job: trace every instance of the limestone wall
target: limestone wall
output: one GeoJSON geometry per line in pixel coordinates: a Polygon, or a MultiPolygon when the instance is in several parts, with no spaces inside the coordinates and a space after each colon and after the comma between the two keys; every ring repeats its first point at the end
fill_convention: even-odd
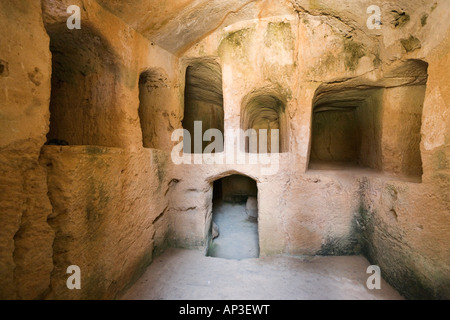
{"type": "MultiPolygon", "coordinates": [[[[384,23],[383,30],[367,31],[365,21],[338,8],[333,10],[323,2],[303,4],[297,1],[298,16],[284,16],[239,22],[213,33],[184,53],[181,59],[218,59],[222,67],[224,84],[225,139],[233,146],[229,132],[242,126],[242,102],[253,92],[276,95],[286,103],[286,131],[282,139],[288,146],[280,159],[280,170],[273,176],[264,175],[260,169],[250,165],[180,166],[173,169],[178,182],[169,207],[171,215],[171,240],[174,245],[201,248],[206,245],[211,217],[212,181],[234,173],[250,176],[258,182],[259,234],[261,255],[278,254],[365,254],[372,262],[380,264],[387,280],[408,297],[448,297],[448,255],[449,198],[448,155],[448,103],[445,93],[448,89],[444,76],[448,59],[448,23],[442,15],[449,10],[447,3],[439,2],[433,6],[414,4],[406,14],[411,19],[400,23],[388,4],[381,9],[386,21],[392,17],[393,24],[384,23]],[[320,167],[309,170],[312,135],[313,108],[322,104],[329,107],[357,106],[356,118],[359,135],[355,142],[360,144],[357,157],[360,166],[347,168],[320,167]],[[422,43],[420,47],[410,48],[407,40],[416,38],[422,43]],[[436,37],[438,26],[447,32],[436,37]],[[424,15],[429,16],[426,23],[421,22],[424,15]],[[189,194],[186,202],[183,194],[189,194]]],[[[364,13],[368,5],[363,3],[356,6],[364,13]]]]}
{"type": "MultiPolygon", "coordinates": [[[[365,254],[371,262],[381,266],[384,277],[408,298],[449,298],[450,159],[449,68],[449,1],[399,1],[382,5],[383,29],[367,30],[365,12],[371,1],[292,1],[282,6],[275,1],[253,6],[225,26],[212,28],[212,21],[204,21],[202,29],[185,36],[180,43],[161,34],[157,38],[178,53],[178,57],[157,46],[93,0],[42,0],[42,6],[34,0],[0,2],[0,77],[0,215],[0,299],[80,299],[117,297],[167,245],[205,250],[210,236],[214,180],[235,174],[246,175],[257,182],[260,251],[262,256],[277,254],[304,255],[365,254]],[[207,164],[208,156],[183,154],[184,164],[173,164],[171,134],[186,121],[197,120],[186,113],[186,68],[194,64],[207,65],[213,61],[221,67],[202,78],[201,71],[193,80],[192,101],[201,101],[197,115],[205,119],[205,103],[223,110],[225,141],[224,159],[237,150],[234,129],[263,128],[267,119],[269,128],[280,128],[280,152],[276,167],[249,164],[250,154],[240,151],[245,163],[207,164]],[[345,134],[339,115],[328,113],[319,123],[327,134],[315,136],[314,112],[341,112],[350,108],[354,114],[345,121],[357,135],[351,165],[338,166],[332,160],[347,160],[348,144],[324,141],[326,136],[345,134]],[[83,291],[66,290],[67,266],[81,266],[83,291]],[[82,30],[66,30],[67,6],[74,4],[82,8],[82,30]],[[333,151],[324,166],[311,166],[313,142],[333,151]],[[53,139],[68,141],[68,145],[43,145],[53,139]],[[213,90],[200,91],[210,82],[213,90]],[[10,28],[25,20],[22,27],[10,28]],[[221,81],[211,76],[221,73],[221,81]],[[335,120],[335,127],[325,127],[335,120]],[[265,116],[258,117],[259,107],[265,116]]],[[[125,10],[123,14],[133,20],[134,14],[125,10]]],[[[133,25],[143,32],[143,25],[133,25]]]]}
{"type": "Polygon", "coordinates": [[[47,1],[40,1],[2,2],[0,13],[2,18],[1,59],[4,66],[0,80],[2,85],[1,132],[1,220],[0,297],[8,299],[69,299],[114,298],[138,277],[152,261],[153,255],[162,252],[166,245],[167,218],[168,158],[162,150],[171,150],[170,132],[181,125],[179,93],[174,72],[177,68],[177,59],[138,34],[127,25],[93,1],[47,1]],[[156,119],[143,118],[159,125],[152,130],[154,145],[160,149],[145,149],[140,117],[139,76],[149,70],[161,70],[164,74],[165,95],[159,98],[162,103],[151,110],[156,119]],[[65,9],[73,3],[81,8],[81,30],[68,30],[65,26],[68,15],[65,9]],[[82,290],[68,290],[66,270],[71,264],[81,267],[82,290]],[[43,145],[53,139],[68,141],[68,146],[43,145]],[[28,29],[14,28],[21,20],[28,29]]]}
{"type": "Polygon", "coordinates": [[[92,1],[79,3],[84,9],[82,14],[83,32],[76,36],[66,36],[72,31],[60,30],[60,23],[66,16],[63,10],[69,3],[48,1],[43,4],[45,26],[55,44],[49,48],[54,50],[53,68],[64,75],[54,74],[52,87],[58,100],[51,102],[50,107],[55,109],[57,130],[64,132],[56,138],[68,140],[70,146],[44,146],[42,156],[42,165],[47,166],[49,197],[53,207],[53,212],[48,221],[56,235],[53,250],[54,269],[52,273],[52,290],[47,298],[113,298],[142,273],[152,260],[154,252],[164,250],[167,226],[165,214],[167,203],[165,196],[169,181],[167,175],[168,158],[162,150],[171,149],[170,132],[180,125],[178,92],[173,72],[176,68],[177,60],[167,52],[153,45],[124,23],[92,1]],[[85,274],[83,290],[68,292],[64,282],[66,264],[77,264],[85,274]],[[143,77],[150,72],[157,72],[156,81],[161,85],[155,87],[153,82],[142,85],[143,77]],[[63,121],[69,121],[83,128],[80,139],[63,121]],[[149,105],[145,94],[151,90],[156,101],[149,105]],[[72,58],[72,47],[84,60],[72,58]],[[74,63],[80,70],[64,67],[74,63]],[[87,95],[80,94],[79,89],[86,89],[87,95]],[[83,116],[82,121],[69,113],[83,116]],[[72,71],[77,75],[66,80],[72,71]],[[90,41],[94,41],[95,47],[90,47],[90,41]],[[161,150],[143,148],[152,146],[161,150]],[[74,139],[74,144],[83,146],[73,146],[70,139],[74,139]],[[73,38],[76,43],[67,44],[73,38]],[[60,122],[58,112],[63,114],[60,122]],[[96,58],[101,66],[95,65],[96,58]]]}
{"type": "Polygon", "coordinates": [[[50,275],[53,268],[52,247],[54,232],[46,221],[52,210],[47,194],[47,189],[45,169],[38,164],[40,150],[44,142],[49,119],[48,107],[50,98],[51,60],[48,37],[43,26],[40,2],[31,1],[3,1],[0,5],[0,59],[2,65],[0,79],[0,216],[0,299],[13,299],[20,298],[27,299],[42,298],[48,290],[50,283],[50,275]],[[17,21],[23,21],[27,24],[21,27],[17,26],[17,21]]]}

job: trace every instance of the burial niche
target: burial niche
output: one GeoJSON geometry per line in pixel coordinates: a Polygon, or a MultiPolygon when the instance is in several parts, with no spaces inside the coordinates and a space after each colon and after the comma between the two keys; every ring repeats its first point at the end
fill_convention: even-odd
{"type": "Polygon", "coordinates": [[[286,108],[285,102],[274,92],[265,89],[261,89],[253,92],[243,100],[243,105],[241,109],[241,127],[245,135],[243,140],[244,146],[244,151],[248,153],[274,153],[287,152],[285,108],[286,108]]]}
{"type": "MultiPolygon", "coordinates": [[[[224,148],[223,134],[224,132],[224,115],[223,102],[222,79],[222,73],[221,66],[216,62],[212,60],[201,60],[190,63],[186,70],[184,117],[182,122],[183,128],[189,132],[192,143],[184,143],[184,153],[204,153],[205,148],[212,143],[219,146],[210,153],[223,152],[224,148]],[[209,129],[216,129],[220,131],[221,141],[215,141],[216,137],[211,138],[212,142],[207,139],[203,139],[205,134],[209,129]],[[201,138],[202,143],[198,143],[195,133],[197,129],[197,134],[201,134],[201,138]]],[[[189,140],[185,138],[185,142],[189,140]]]]}
{"type": "Polygon", "coordinates": [[[65,25],[48,25],[47,30],[50,37],[50,48],[52,55],[52,73],[50,111],[50,129],[47,136],[48,144],[55,144],[55,141],[59,141],[63,144],[76,145],[92,145],[112,147],[121,147],[120,137],[117,133],[123,117],[118,110],[116,91],[116,82],[118,78],[119,70],[115,53],[106,40],[94,29],[85,24],[81,30],[68,30],[65,25]]]}
{"type": "Polygon", "coordinates": [[[352,167],[363,167],[375,169],[381,169],[381,130],[382,104],[383,90],[379,88],[365,88],[363,89],[337,90],[324,91],[316,95],[313,106],[311,151],[309,167],[313,169],[334,169],[352,167]]]}
{"type": "Polygon", "coordinates": [[[161,126],[164,123],[159,116],[165,112],[164,108],[167,103],[166,101],[168,96],[170,96],[169,88],[167,84],[167,78],[163,70],[155,69],[151,69],[143,72],[139,78],[139,117],[142,131],[143,147],[148,148],[163,149],[163,145],[164,141],[161,141],[163,134],[158,130],[167,130],[161,126]]]}
{"type": "Polygon", "coordinates": [[[397,82],[402,82],[406,85],[395,85],[385,89],[383,100],[383,119],[382,152],[383,171],[402,176],[412,178],[417,182],[421,182],[423,171],[421,152],[420,148],[421,140],[422,117],[428,77],[428,64],[420,60],[412,59],[404,62],[386,74],[386,79],[397,82]]]}
{"type": "Polygon", "coordinates": [[[418,60],[407,60],[386,73],[379,87],[360,85],[354,88],[333,87],[328,85],[321,86],[317,91],[313,102],[312,135],[309,169],[338,169],[360,167],[373,169],[386,173],[420,182],[423,171],[420,147],[421,139],[422,115],[426,89],[428,63],[418,60]]]}

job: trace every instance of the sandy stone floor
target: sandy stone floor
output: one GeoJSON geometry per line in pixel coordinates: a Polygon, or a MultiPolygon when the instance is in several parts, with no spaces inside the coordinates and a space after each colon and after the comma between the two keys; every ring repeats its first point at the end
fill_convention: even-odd
{"type": "Polygon", "coordinates": [[[246,213],[245,204],[234,204],[222,202],[215,202],[213,210],[213,220],[219,228],[219,237],[213,240],[207,256],[240,260],[250,258],[259,258],[258,230],[258,225],[255,218],[249,217],[246,213]]]}
{"type": "Polygon", "coordinates": [[[205,256],[202,252],[198,251],[175,249],[168,249],[163,255],[157,258],[135,285],[131,287],[121,299],[130,300],[284,300],[305,300],[314,299],[327,300],[331,299],[335,300],[360,299],[368,300],[377,299],[403,299],[393,288],[383,281],[380,290],[369,291],[366,287],[366,282],[369,276],[366,272],[369,262],[363,257],[358,256],[348,257],[312,257],[304,258],[283,256],[241,260],[232,260],[205,256]]]}

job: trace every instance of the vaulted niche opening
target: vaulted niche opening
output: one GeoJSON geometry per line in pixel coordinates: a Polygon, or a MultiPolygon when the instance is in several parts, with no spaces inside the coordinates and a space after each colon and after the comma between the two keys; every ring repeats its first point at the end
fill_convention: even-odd
{"type": "Polygon", "coordinates": [[[116,105],[116,83],[119,73],[116,55],[106,40],[94,29],[85,24],[81,30],[68,30],[65,24],[48,26],[47,31],[50,37],[50,49],[52,53],[52,73],[50,111],[50,129],[47,136],[49,144],[90,145],[117,147],[121,146],[119,133],[123,116],[116,105]]]}
{"type": "Polygon", "coordinates": [[[330,86],[320,86],[313,101],[312,134],[309,169],[339,169],[353,167],[361,167],[375,169],[393,175],[406,178],[412,181],[420,182],[423,171],[420,147],[423,106],[424,102],[426,89],[428,64],[418,60],[406,60],[385,74],[380,87],[355,86],[355,88],[330,86]]]}
{"type": "MultiPolygon", "coordinates": [[[[190,133],[190,139],[184,136],[184,153],[204,153],[205,148],[209,145],[213,143],[218,147],[212,151],[212,153],[223,152],[224,148],[223,134],[224,132],[224,112],[223,105],[222,74],[221,67],[217,62],[208,60],[202,60],[191,63],[186,70],[184,117],[182,124],[184,129],[190,133]],[[204,133],[211,129],[215,129],[220,131],[221,141],[214,141],[215,137],[210,138],[204,133]],[[196,143],[196,132],[198,137],[202,136],[202,143],[196,143]],[[190,140],[191,144],[186,142],[190,140]]],[[[213,135],[216,137],[220,135],[213,135]]]]}
{"type": "Polygon", "coordinates": [[[170,96],[167,78],[163,70],[155,69],[151,69],[141,73],[139,80],[139,99],[140,103],[139,108],[139,115],[142,132],[143,146],[145,148],[149,148],[162,149],[164,145],[164,141],[159,141],[162,137],[160,130],[164,131],[166,128],[161,128],[164,122],[161,122],[160,115],[167,111],[164,108],[167,102],[167,97],[170,96]]]}
{"type": "Polygon", "coordinates": [[[243,105],[241,109],[241,127],[245,134],[244,145],[244,151],[250,153],[274,153],[287,152],[287,145],[286,121],[285,112],[286,106],[285,102],[277,96],[277,94],[268,90],[259,90],[252,93],[243,100],[243,105]]]}
{"type": "Polygon", "coordinates": [[[259,257],[258,215],[258,193],[256,181],[246,176],[240,175],[232,175],[213,182],[213,205],[211,226],[209,236],[209,244],[207,256],[238,260],[259,257]]]}
{"type": "Polygon", "coordinates": [[[312,138],[309,168],[314,169],[334,169],[357,166],[375,169],[381,169],[381,130],[382,104],[383,90],[378,88],[367,88],[363,89],[339,90],[324,91],[316,95],[313,107],[312,138]]]}

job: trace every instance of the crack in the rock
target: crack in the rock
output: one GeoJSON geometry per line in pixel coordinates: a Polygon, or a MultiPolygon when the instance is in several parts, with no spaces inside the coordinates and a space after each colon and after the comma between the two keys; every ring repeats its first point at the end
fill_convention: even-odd
{"type": "Polygon", "coordinates": [[[167,205],[163,211],[153,220],[152,225],[156,224],[165,214],[167,212],[169,205],[167,205]]]}
{"type": "MultiPolygon", "coordinates": [[[[318,17],[326,17],[338,20],[340,22],[350,28],[349,34],[350,33],[351,33],[356,30],[357,30],[357,28],[351,25],[340,17],[334,14],[328,13],[322,10],[319,14],[315,14],[301,6],[302,5],[297,4],[295,0],[292,1],[292,2],[294,6],[294,10],[298,13],[305,13],[311,16],[318,17]]],[[[329,24],[332,28],[333,26],[329,24]]]]}

